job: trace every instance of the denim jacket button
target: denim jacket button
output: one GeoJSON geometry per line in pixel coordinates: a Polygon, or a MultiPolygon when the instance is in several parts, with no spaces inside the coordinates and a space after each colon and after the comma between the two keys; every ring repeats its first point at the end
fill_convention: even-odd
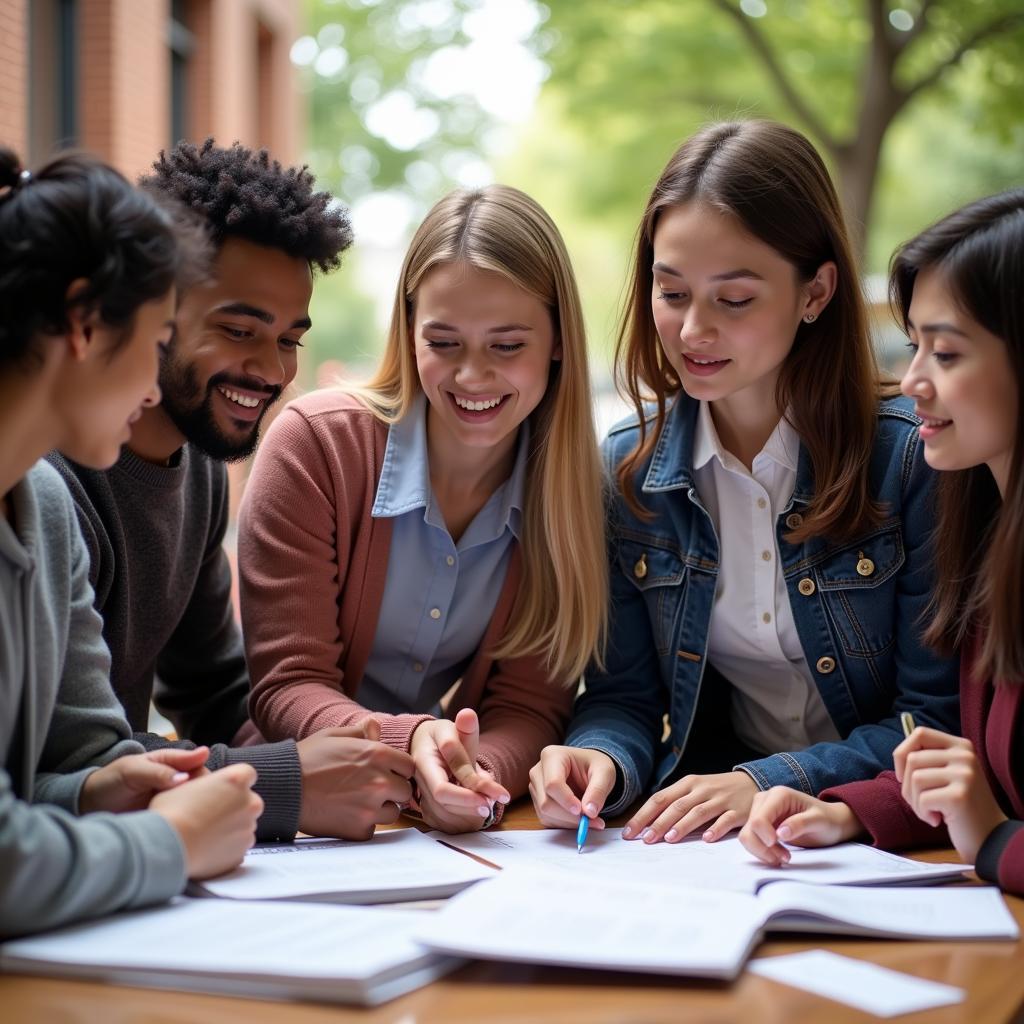
{"type": "Polygon", "coordinates": [[[856,565],[856,571],[860,576],[865,577],[872,575],[875,570],[875,563],[869,558],[865,557],[861,551],[859,559],[856,565]]]}
{"type": "Polygon", "coordinates": [[[803,519],[802,515],[798,513],[791,513],[786,518],[785,523],[787,528],[791,530],[796,529],[802,525],[803,519]]]}
{"type": "Polygon", "coordinates": [[[646,554],[642,554],[639,560],[635,563],[633,568],[634,576],[638,579],[644,579],[647,574],[646,554]]]}
{"type": "Polygon", "coordinates": [[[816,665],[817,670],[823,674],[829,674],[836,668],[836,662],[831,656],[823,656],[817,660],[816,665]]]}
{"type": "Polygon", "coordinates": [[[814,594],[816,589],[816,585],[812,579],[808,577],[805,577],[798,582],[797,588],[800,594],[804,596],[810,596],[814,594]]]}

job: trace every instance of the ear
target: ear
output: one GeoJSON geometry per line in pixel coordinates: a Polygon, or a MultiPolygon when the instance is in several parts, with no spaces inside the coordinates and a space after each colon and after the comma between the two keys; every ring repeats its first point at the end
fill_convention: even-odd
{"type": "Polygon", "coordinates": [[[816,319],[826,307],[835,293],[837,282],[837,268],[835,262],[827,261],[820,266],[812,279],[806,286],[804,305],[801,311],[801,317],[811,316],[816,319]]]}
{"type": "Polygon", "coordinates": [[[82,277],[71,282],[65,296],[65,302],[68,309],[67,319],[68,323],[68,330],[65,338],[71,358],[79,362],[84,361],[91,351],[94,332],[94,315],[85,311],[76,301],[88,286],[88,281],[82,277]]]}
{"type": "Polygon", "coordinates": [[[563,350],[561,342],[557,342],[554,346],[551,358],[553,362],[560,362],[563,357],[563,350]]]}

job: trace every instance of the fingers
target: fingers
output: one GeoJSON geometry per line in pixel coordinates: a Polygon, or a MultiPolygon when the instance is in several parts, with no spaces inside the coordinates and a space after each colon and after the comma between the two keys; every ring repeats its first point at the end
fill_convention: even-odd
{"type": "Polygon", "coordinates": [[[775,829],[770,820],[764,817],[755,818],[753,813],[739,833],[740,842],[749,853],[766,864],[775,867],[781,866],[789,861],[790,857],[789,851],[778,841],[775,829]]]}
{"type": "Polygon", "coordinates": [[[609,794],[615,785],[616,777],[616,769],[610,758],[605,758],[604,761],[589,761],[587,785],[581,800],[583,811],[588,817],[596,820],[603,809],[609,794]]]}
{"type": "Polygon", "coordinates": [[[380,742],[381,729],[379,721],[371,717],[367,717],[362,724],[363,734],[363,738],[372,742],[380,742]]]}
{"type": "Polygon", "coordinates": [[[161,763],[144,754],[124,764],[124,780],[128,787],[135,792],[158,792],[172,788],[188,781],[190,776],[188,771],[178,770],[170,764],[161,763]]]}
{"type": "Polygon", "coordinates": [[[257,780],[257,773],[251,764],[244,763],[236,763],[227,766],[211,774],[209,778],[229,783],[240,789],[251,788],[257,780]]]}
{"type": "Polygon", "coordinates": [[[168,766],[179,772],[191,773],[205,765],[209,752],[209,748],[205,746],[199,746],[193,749],[187,750],[170,747],[149,751],[144,756],[147,760],[168,766]]]}
{"type": "Polygon", "coordinates": [[[608,756],[598,751],[560,746],[548,746],[542,751],[540,760],[530,771],[530,792],[539,818],[546,827],[575,828],[583,811],[583,804],[577,793],[586,796],[587,802],[593,805],[592,824],[600,828],[605,824],[597,817],[615,780],[615,765],[608,756]],[[591,782],[595,783],[595,788],[587,795],[591,782]],[[603,787],[609,775],[612,783],[603,787]]]}
{"type": "Polygon", "coordinates": [[[478,716],[474,710],[465,707],[457,713],[454,723],[457,731],[459,741],[463,748],[469,761],[474,764],[478,757],[480,732],[478,716]]]}
{"type": "MultiPolygon", "coordinates": [[[[510,795],[505,788],[479,767],[475,760],[470,760],[469,751],[462,741],[463,734],[460,732],[455,735],[442,736],[438,744],[438,749],[447,766],[448,772],[462,788],[473,791],[486,800],[509,803],[510,795]]],[[[477,737],[470,736],[471,747],[478,747],[477,737]]]]}
{"type": "Polygon", "coordinates": [[[964,737],[954,736],[932,728],[919,726],[914,729],[912,733],[897,746],[893,752],[894,770],[898,781],[903,782],[907,766],[907,760],[914,752],[926,750],[945,751],[956,750],[973,754],[973,744],[964,737]]]}
{"type": "Polygon", "coordinates": [[[739,812],[733,809],[729,809],[718,817],[705,831],[702,837],[705,842],[716,842],[734,829],[743,824],[743,817],[739,812]]]}

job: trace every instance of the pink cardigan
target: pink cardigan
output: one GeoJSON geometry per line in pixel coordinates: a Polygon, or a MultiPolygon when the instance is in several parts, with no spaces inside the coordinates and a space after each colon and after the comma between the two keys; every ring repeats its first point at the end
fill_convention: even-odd
{"type": "MultiPolygon", "coordinates": [[[[983,845],[975,862],[980,876],[998,884],[1002,889],[1024,896],[1024,686],[994,686],[991,680],[979,678],[972,670],[977,641],[976,637],[965,645],[961,657],[960,696],[963,735],[972,742],[993,794],[1011,820],[998,828],[983,845]]],[[[923,845],[943,845],[949,840],[944,826],[934,828],[921,821],[902,798],[900,784],[891,770],[872,779],[830,788],[819,795],[824,799],[845,802],[854,812],[878,847],[893,849],[923,845]]]]}
{"type": "MultiPolygon", "coordinates": [[[[253,690],[250,700],[251,716],[267,739],[301,738],[326,727],[356,724],[372,713],[358,703],[358,690],[376,632],[388,567],[392,520],[370,516],[387,442],[388,427],[353,397],[334,389],[315,392],[291,403],[275,420],[260,446],[240,511],[238,547],[242,622],[253,690]]],[[[527,790],[529,771],[545,745],[562,741],[575,689],[550,678],[540,657],[494,660],[487,654],[504,634],[521,575],[521,555],[515,547],[491,622],[446,712],[452,716],[464,706],[477,709],[481,722],[480,761],[515,798],[527,790]]],[[[432,716],[372,714],[380,723],[383,742],[407,751],[415,726],[432,716]]]]}

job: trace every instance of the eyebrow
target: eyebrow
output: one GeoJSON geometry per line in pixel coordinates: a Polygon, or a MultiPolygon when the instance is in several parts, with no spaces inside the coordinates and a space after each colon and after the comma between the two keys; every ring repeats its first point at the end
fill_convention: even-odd
{"type": "MultiPolygon", "coordinates": [[[[748,268],[739,268],[711,276],[710,280],[717,282],[722,281],[728,281],[745,278],[749,278],[757,280],[765,280],[761,275],[748,268]]],[[[682,273],[658,260],[653,265],[653,270],[679,278],[685,277],[682,273]]]]}
{"type": "Polygon", "coordinates": [[[918,328],[908,316],[907,322],[907,326],[922,333],[940,333],[953,334],[969,340],[968,334],[950,322],[940,322],[927,324],[923,324],[918,328]]]}
{"type": "MultiPolygon", "coordinates": [[[[274,324],[275,318],[271,313],[263,309],[239,302],[226,304],[215,308],[214,312],[218,313],[251,317],[270,325],[274,324]]],[[[309,329],[312,325],[311,319],[307,316],[295,320],[288,329],[309,329]]]]}
{"type": "MultiPolygon", "coordinates": [[[[528,325],[519,323],[512,323],[491,328],[486,332],[490,334],[521,332],[532,332],[533,328],[528,325]]],[[[447,331],[457,333],[459,328],[443,322],[435,320],[426,320],[422,325],[424,329],[428,328],[436,330],[447,331]]]]}

